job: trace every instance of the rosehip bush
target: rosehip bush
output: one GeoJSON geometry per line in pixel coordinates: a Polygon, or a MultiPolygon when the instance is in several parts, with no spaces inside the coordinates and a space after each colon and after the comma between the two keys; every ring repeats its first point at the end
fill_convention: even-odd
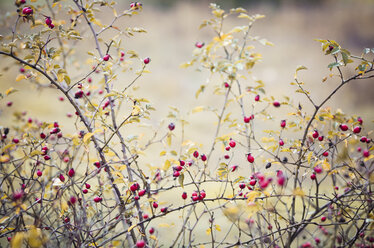
{"type": "MultiPolygon", "coordinates": [[[[324,54],[331,57],[330,74],[322,80],[335,80],[339,84],[321,102],[313,98],[298,75],[307,67],[297,67],[293,84],[296,92],[305,96],[305,102],[295,105],[291,95],[282,98],[267,95],[265,83],[252,77],[251,73],[261,58],[255,47],[273,43],[252,34],[251,27],[264,15],[250,15],[243,7],[226,11],[211,3],[212,17],[201,24],[200,28],[209,28],[215,35],[209,40],[195,42],[192,60],[180,66],[210,72],[210,80],[198,88],[195,96],[215,96],[221,106],[195,106],[188,114],[172,107],[166,120],[156,126],[148,121],[154,108],[147,99],[136,94],[137,82],[153,61],[147,55],[135,52],[121,42],[123,37],[145,32],[143,28],[116,27],[117,20],[124,18],[136,18],[144,6],[139,2],[129,3],[127,10],[120,10],[113,1],[48,1],[44,4],[16,0],[13,14],[4,16],[0,45],[1,60],[20,69],[15,81],[35,85],[39,89],[52,88],[60,94],[57,100],[72,107],[76,114],[68,114],[71,123],[61,123],[57,120],[42,121],[36,117],[14,111],[14,120],[1,126],[0,183],[1,200],[0,239],[12,247],[125,247],[200,247],[207,246],[240,247],[373,247],[374,236],[373,193],[373,149],[372,130],[367,129],[365,116],[350,116],[327,106],[329,100],[346,84],[374,77],[373,58],[374,49],[366,48],[360,56],[353,55],[333,40],[319,40],[324,54]],[[189,116],[202,113],[216,122],[212,139],[203,144],[194,142],[186,131],[189,116]],[[225,20],[239,17],[243,25],[226,29],[225,20]],[[85,41],[91,42],[95,49],[80,52],[75,49],[85,41]],[[110,22],[104,23],[97,18],[99,10],[114,17],[110,22]],[[120,86],[115,85],[121,70],[126,72],[120,86]],[[112,37],[105,36],[108,29],[118,33],[112,37]],[[127,131],[134,127],[140,129],[130,135],[127,131]],[[142,135],[140,128],[148,128],[147,135],[142,135]]],[[[1,94],[2,105],[9,111],[14,107],[7,97],[17,91],[12,87],[1,94]]]]}

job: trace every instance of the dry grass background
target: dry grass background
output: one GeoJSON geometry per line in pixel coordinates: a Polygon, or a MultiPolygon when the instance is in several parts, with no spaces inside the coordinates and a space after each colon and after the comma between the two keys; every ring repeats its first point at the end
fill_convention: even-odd
{"type": "MultiPolygon", "coordinates": [[[[309,69],[299,74],[306,84],[306,88],[311,91],[313,97],[322,99],[337,83],[332,80],[322,83],[322,78],[330,73],[326,66],[332,59],[322,54],[320,44],[312,39],[319,38],[336,40],[345,48],[359,55],[364,47],[374,47],[374,34],[372,26],[374,22],[374,0],[336,0],[334,1],[324,1],[320,4],[297,5],[294,1],[284,1],[278,7],[267,3],[245,6],[251,14],[258,13],[266,15],[266,18],[257,22],[252,30],[253,34],[261,36],[273,42],[275,46],[266,48],[256,43],[256,48],[263,56],[263,62],[254,68],[253,76],[264,81],[268,92],[279,97],[287,95],[292,97],[296,94],[290,85],[295,69],[299,65],[305,65],[309,69]]],[[[198,73],[191,69],[180,69],[178,65],[190,59],[196,41],[209,41],[213,34],[206,29],[198,30],[198,27],[203,19],[209,18],[210,11],[206,2],[182,1],[171,8],[163,9],[152,1],[143,1],[144,8],[141,14],[130,19],[123,19],[118,26],[142,26],[149,32],[125,40],[125,47],[139,52],[142,57],[150,56],[152,60],[148,68],[152,73],[144,75],[138,82],[140,89],[137,94],[149,99],[158,110],[152,114],[152,124],[157,125],[167,114],[170,106],[175,106],[185,113],[194,106],[205,105],[220,106],[222,102],[206,94],[196,100],[194,95],[199,86],[208,77],[208,73],[198,73]]],[[[15,103],[11,109],[5,107],[6,101],[0,102],[1,108],[0,125],[5,125],[11,121],[11,110],[27,111],[29,116],[35,116],[44,121],[58,121],[64,125],[64,129],[73,130],[70,120],[65,117],[67,112],[73,112],[66,102],[62,103],[57,100],[58,95],[55,90],[36,91],[24,81],[16,83],[14,79],[18,68],[11,68],[12,74],[0,77],[0,92],[12,87],[21,90],[8,98],[15,103]]],[[[334,108],[341,108],[348,114],[360,114],[366,121],[367,128],[373,129],[374,112],[372,109],[374,101],[374,80],[358,81],[344,88],[328,105],[334,108]]],[[[202,144],[207,150],[213,138],[214,122],[210,116],[197,114],[189,119],[191,124],[188,128],[186,134],[188,138],[202,144]]],[[[176,191],[174,195],[159,196],[161,201],[173,202],[175,206],[179,205],[180,191],[176,191]]],[[[161,237],[174,237],[177,228],[158,228],[161,237]]],[[[158,159],[152,160],[154,154],[160,151],[151,149],[147,156],[148,162],[158,163],[158,159]]],[[[92,40],[88,40],[78,50],[93,49],[92,40]]],[[[130,79],[124,74],[115,83],[119,87],[130,79]]],[[[161,221],[170,223],[171,219],[178,224],[178,214],[161,221]]],[[[225,223],[225,216],[216,216],[222,227],[225,223]]],[[[238,23],[234,18],[226,24],[229,28],[238,23]]],[[[306,104],[304,96],[296,96],[295,100],[306,104]]],[[[201,230],[199,238],[206,238],[205,230],[201,230]]],[[[124,132],[129,135],[132,131],[141,132],[136,128],[124,132]]],[[[1,68],[8,66],[1,57],[1,68]]],[[[111,19],[103,16],[103,22],[108,23],[111,19]]],[[[128,5],[127,1],[118,5],[124,8],[128,5]]],[[[160,240],[165,243],[169,242],[169,238],[160,240]]],[[[4,7],[0,13],[5,14],[4,7]]],[[[3,6],[10,4],[2,2],[3,6]]],[[[106,34],[109,38],[111,33],[106,34]]]]}

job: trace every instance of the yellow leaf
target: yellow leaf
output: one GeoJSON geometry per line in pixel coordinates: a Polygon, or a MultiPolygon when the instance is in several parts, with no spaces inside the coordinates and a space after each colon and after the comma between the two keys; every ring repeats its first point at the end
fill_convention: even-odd
{"type": "Polygon", "coordinates": [[[85,135],[83,139],[83,142],[86,144],[88,144],[90,140],[90,138],[95,134],[93,133],[89,133],[85,134],[85,135]]]}
{"type": "Polygon", "coordinates": [[[18,232],[18,234],[17,232],[13,238],[12,236],[11,243],[11,248],[21,248],[22,246],[22,245],[24,238],[24,233],[22,232],[18,232]]]}
{"type": "Polygon", "coordinates": [[[221,229],[219,225],[217,225],[219,224],[215,225],[215,229],[218,231],[221,231],[221,229]]]}
{"type": "Polygon", "coordinates": [[[299,187],[297,188],[293,191],[293,194],[296,196],[304,197],[305,195],[304,191],[300,188],[299,187]]]}
{"type": "Polygon", "coordinates": [[[23,74],[19,74],[16,78],[16,82],[18,82],[22,80],[28,78],[23,74]]]}
{"type": "Polygon", "coordinates": [[[308,156],[307,157],[308,164],[312,163],[311,162],[311,160],[313,153],[313,152],[309,152],[308,156]]]}
{"type": "Polygon", "coordinates": [[[157,226],[162,227],[170,227],[170,225],[166,223],[161,223],[157,226]]]}
{"type": "Polygon", "coordinates": [[[5,154],[7,155],[4,155],[0,156],[0,162],[2,163],[6,163],[10,161],[10,159],[9,155],[5,154]]]}
{"type": "Polygon", "coordinates": [[[250,192],[249,193],[247,198],[247,202],[251,202],[255,200],[257,197],[261,195],[261,193],[257,191],[254,190],[250,192]]]}
{"type": "Polygon", "coordinates": [[[0,219],[0,224],[2,224],[11,217],[6,216],[0,219]]]}
{"type": "Polygon", "coordinates": [[[12,87],[8,89],[5,91],[6,96],[7,95],[8,95],[17,91],[18,90],[16,90],[12,87]]]}
{"type": "Polygon", "coordinates": [[[209,237],[211,233],[211,228],[208,228],[206,231],[206,233],[209,237]]]}
{"type": "Polygon", "coordinates": [[[166,151],[165,150],[161,152],[160,151],[160,156],[162,156],[166,155],[166,151]]]}
{"type": "Polygon", "coordinates": [[[167,143],[170,147],[171,145],[171,136],[172,138],[171,134],[168,134],[167,137],[167,143]]]}
{"type": "Polygon", "coordinates": [[[195,113],[200,112],[204,110],[204,106],[197,106],[199,107],[194,107],[196,108],[192,109],[192,113],[195,113]]]}
{"type": "Polygon", "coordinates": [[[37,155],[41,155],[42,153],[43,152],[39,150],[35,150],[33,151],[28,155],[31,157],[37,155]]]}
{"type": "Polygon", "coordinates": [[[35,248],[42,247],[43,244],[42,239],[42,233],[40,229],[33,226],[28,233],[28,243],[31,248],[35,248]]]}
{"type": "Polygon", "coordinates": [[[170,168],[171,164],[170,160],[166,160],[164,165],[163,168],[164,171],[168,170],[170,168]]]}
{"type": "Polygon", "coordinates": [[[135,116],[139,115],[139,114],[141,110],[139,106],[138,105],[134,105],[136,106],[133,106],[132,115],[135,116]]]}
{"type": "Polygon", "coordinates": [[[322,168],[327,171],[331,170],[331,166],[327,161],[327,159],[325,159],[322,164],[322,168]]]}
{"type": "Polygon", "coordinates": [[[157,240],[156,236],[152,235],[149,237],[154,240],[157,240]]]}
{"type": "Polygon", "coordinates": [[[128,228],[128,232],[129,232],[138,225],[136,224],[134,224],[128,228]]]}

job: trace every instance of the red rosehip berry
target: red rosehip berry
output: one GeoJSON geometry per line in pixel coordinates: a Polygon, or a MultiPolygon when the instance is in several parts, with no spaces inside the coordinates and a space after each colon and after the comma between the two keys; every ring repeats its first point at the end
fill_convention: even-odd
{"type": "Polygon", "coordinates": [[[82,193],[83,191],[83,194],[87,194],[88,192],[88,190],[87,189],[83,189],[82,193]]]}
{"type": "Polygon", "coordinates": [[[281,139],[279,142],[279,146],[283,146],[284,145],[284,141],[281,139]]]}
{"type": "Polygon", "coordinates": [[[353,132],[356,133],[356,134],[361,132],[361,127],[360,126],[356,126],[355,128],[354,126],[353,132]]]}
{"type": "Polygon", "coordinates": [[[238,167],[238,165],[233,165],[230,167],[232,172],[234,172],[238,167]]]}
{"type": "Polygon", "coordinates": [[[152,226],[149,230],[149,233],[152,234],[153,234],[155,230],[152,226]]]}
{"type": "Polygon", "coordinates": [[[61,174],[59,176],[60,181],[63,182],[65,181],[65,177],[61,174]]]}
{"type": "Polygon", "coordinates": [[[314,167],[314,169],[315,173],[319,174],[322,173],[323,169],[321,168],[323,167],[318,166],[314,167]]]}
{"type": "Polygon", "coordinates": [[[250,180],[249,184],[252,186],[254,186],[255,185],[257,181],[255,179],[251,179],[253,180],[250,180]]]}
{"type": "Polygon", "coordinates": [[[283,176],[279,176],[277,179],[277,181],[278,185],[283,186],[284,186],[285,182],[286,182],[286,178],[282,175],[283,176]]]}
{"type": "Polygon", "coordinates": [[[29,7],[24,7],[26,8],[23,8],[22,12],[23,14],[29,16],[27,15],[32,15],[33,13],[33,9],[29,7]]]}
{"type": "Polygon", "coordinates": [[[50,29],[53,29],[55,26],[52,22],[49,26],[50,29]]]}
{"type": "Polygon", "coordinates": [[[7,101],[7,106],[10,107],[12,106],[13,102],[9,101],[8,103],[7,101]]]}
{"type": "Polygon", "coordinates": [[[367,141],[367,138],[364,136],[360,138],[360,141],[364,143],[368,142],[367,141]]]}
{"type": "Polygon", "coordinates": [[[120,52],[121,57],[124,57],[125,56],[125,52],[123,51],[120,52]]]}
{"type": "Polygon", "coordinates": [[[248,162],[253,163],[254,161],[254,157],[250,154],[248,154],[247,157],[248,162]]]}
{"type": "Polygon", "coordinates": [[[287,127],[286,126],[286,120],[281,120],[280,126],[283,128],[287,127]]]}
{"type": "Polygon", "coordinates": [[[7,241],[10,242],[11,242],[12,237],[7,237],[7,241]]]}
{"type": "Polygon", "coordinates": [[[146,192],[146,191],[144,188],[142,191],[141,189],[138,193],[139,196],[144,196],[146,192]]]}
{"type": "Polygon", "coordinates": [[[231,86],[226,82],[225,81],[224,86],[225,88],[229,88],[231,86]]]}
{"type": "Polygon", "coordinates": [[[16,201],[20,199],[24,196],[24,191],[22,190],[17,190],[17,191],[13,193],[12,197],[14,201],[16,201]]]}
{"type": "Polygon", "coordinates": [[[224,150],[228,151],[232,148],[229,146],[228,146],[224,148],[226,149],[224,150]]]}
{"type": "Polygon", "coordinates": [[[184,166],[185,165],[185,161],[181,160],[178,162],[180,162],[180,166],[184,166]]]}
{"type": "Polygon", "coordinates": [[[312,135],[314,139],[318,138],[319,134],[317,130],[315,130],[312,135]]]}
{"type": "Polygon", "coordinates": [[[44,159],[47,161],[51,159],[51,157],[47,155],[46,155],[45,154],[44,159]]]}
{"type": "Polygon", "coordinates": [[[149,218],[148,214],[144,214],[143,217],[144,219],[148,219],[149,218]]]}
{"type": "Polygon", "coordinates": [[[201,155],[201,160],[205,162],[207,160],[207,156],[204,154],[201,155]]]}
{"type": "Polygon", "coordinates": [[[194,151],[193,155],[196,159],[199,155],[199,152],[198,151],[194,151]]]}
{"type": "Polygon", "coordinates": [[[72,167],[68,172],[68,176],[71,177],[73,177],[75,175],[75,171],[72,167]]]}
{"type": "Polygon", "coordinates": [[[240,189],[243,189],[247,186],[243,183],[240,183],[239,186],[240,189]]]}
{"type": "Polygon", "coordinates": [[[85,183],[85,185],[86,189],[90,189],[91,187],[91,185],[87,183],[85,183]]]}
{"type": "Polygon", "coordinates": [[[361,152],[362,150],[361,146],[360,148],[359,146],[357,149],[357,152],[361,152]]]}
{"type": "Polygon", "coordinates": [[[260,96],[258,95],[255,96],[255,100],[257,103],[260,99],[260,96]]]}
{"type": "Polygon", "coordinates": [[[156,208],[154,209],[158,208],[158,203],[157,202],[153,202],[152,206],[153,204],[153,208],[156,208]]]}
{"type": "Polygon", "coordinates": [[[169,130],[172,131],[175,129],[175,124],[174,123],[170,123],[168,126],[169,130]]]}
{"type": "Polygon", "coordinates": [[[13,143],[18,144],[19,143],[19,139],[15,138],[13,138],[12,141],[13,143]]]}
{"type": "Polygon", "coordinates": [[[145,246],[146,245],[144,240],[139,240],[138,242],[137,240],[136,247],[139,248],[144,248],[145,246]]]}
{"type": "Polygon", "coordinates": [[[247,123],[249,123],[251,119],[251,117],[249,117],[245,116],[244,118],[244,122],[247,123]]]}
{"type": "Polygon", "coordinates": [[[280,107],[281,104],[279,103],[281,102],[275,101],[273,103],[274,108],[275,107],[280,107]]]}
{"type": "Polygon", "coordinates": [[[182,199],[185,199],[183,200],[187,199],[188,196],[186,192],[183,192],[182,195],[182,199]]]}
{"type": "Polygon", "coordinates": [[[327,157],[329,155],[328,151],[325,151],[323,154],[324,157],[327,157]]]}
{"type": "Polygon", "coordinates": [[[313,173],[310,177],[313,181],[314,180],[316,179],[316,174],[313,173]]]}
{"type": "Polygon", "coordinates": [[[71,218],[68,217],[64,218],[64,222],[67,223],[71,222],[70,221],[70,219],[71,218]]]}
{"type": "Polygon", "coordinates": [[[225,154],[224,157],[225,159],[229,159],[231,157],[227,154],[225,154]]]}
{"type": "Polygon", "coordinates": [[[94,166],[96,166],[98,168],[102,167],[101,166],[101,164],[98,160],[97,162],[94,162],[94,166]]]}
{"type": "Polygon", "coordinates": [[[103,58],[104,61],[108,61],[110,59],[110,55],[108,54],[106,54],[103,58]]]}
{"type": "Polygon", "coordinates": [[[326,216],[322,216],[321,219],[322,222],[326,221],[327,217],[326,219],[326,216]]]}
{"type": "Polygon", "coordinates": [[[75,196],[71,196],[70,199],[70,203],[73,205],[76,203],[77,199],[75,196]]]}
{"type": "Polygon", "coordinates": [[[94,202],[97,203],[101,202],[102,201],[102,197],[98,197],[98,196],[94,198],[94,202]]]}
{"type": "Polygon", "coordinates": [[[319,141],[323,141],[324,137],[325,136],[319,136],[318,139],[319,141]]]}
{"type": "Polygon", "coordinates": [[[348,126],[346,124],[342,124],[339,126],[342,131],[347,131],[348,130],[348,126]]]}
{"type": "Polygon", "coordinates": [[[174,171],[173,176],[174,177],[179,177],[180,176],[180,172],[178,171],[174,171]]]}
{"type": "Polygon", "coordinates": [[[37,172],[37,176],[40,177],[41,177],[43,173],[41,172],[43,171],[38,170],[37,172]]]}
{"type": "Polygon", "coordinates": [[[146,58],[143,60],[144,64],[149,64],[151,60],[150,59],[148,56],[147,58],[146,58]]]}
{"type": "Polygon", "coordinates": [[[229,145],[232,149],[233,148],[236,146],[236,142],[234,140],[230,140],[229,145]]]}
{"type": "Polygon", "coordinates": [[[195,45],[197,48],[201,48],[206,44],[203,42],[196,42],[195,45]]]}
{"type": "Polygon", "coordinates": [[[206,197],[206,193],[203,189],[200,193],[200,196],[204,199],[206,197]]]}
{"type": "Polygon", "coordinates": [[[364,124],[363,123],[363,121],[361,117],[358,117],[357,120],[360,125],[364,124]]]}
{"type": "Polygon", "coordinates": [[[45,19],[45,23],[48,27],[49,26],[52,24],[52,19],[50,17],[46,17],[45,19]]]}
{"type": "Polygon", "coordinates": [[[167,207],[164,207],[160,209],[161,212],[166,213],[167,211],[167,207]]]}
{"type": "Polygon", "coordinates": [[[364,158],[365,157],[369,157],[370,155],[370,154],[369,150],[364,150],[363,153],[364,158]]]}
{"type": "Polygon", "coordinates": [[[24,73],[25,71],[25,69],[21,67],[20,70],[21,73],[24,73]]]}

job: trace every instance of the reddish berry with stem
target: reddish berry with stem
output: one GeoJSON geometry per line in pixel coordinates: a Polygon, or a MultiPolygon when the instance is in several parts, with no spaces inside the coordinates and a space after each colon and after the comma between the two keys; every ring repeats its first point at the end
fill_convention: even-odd
{"type": "Polygon", "coordinates": [[[110,57],[109,53],[108,55],[107,53],[103,58],[104,61],[109,61],[110,57]]]}
{"type": "Polygon", "coordinates": [[[229,145],[232,149],[233,148],[236,146],[236,142],[235,141],[231,139],[229,143],[229,145]]]}
{"type": "Polygon", "coordinates": [[[137,240],[136,247],[139,248],[144,248],[146,244],[144,240],[139,240],[138,242],[137,240]]]}
{"type": "Polygon", "coordinates": [[[281,104],[279,103],[281,102],[275,101],[273,103],[274,108],[275,107],[280,107],[281,104]]]}
{"type": "Polygon", "coordinates": [[[201,48],[206,44],[203,42],[196,42],[195,45],[197,48],[201,48]]]}
{"type": "Polygon", "coordinates": [[[148,56],[147,58],[146,58],[143,60],[144,64],[149,64],[151,60],[150,59],[148,56]]]}
{"type": "Polygon", "coordinates": [[[257,103],[260,99],[260,96],[258,95],[255,96],[255,100],[257,103]]]}
{"type": "Polygon", "coordinates": [[[172,131],[175,129],[175,124],[174,123],[170,123],[168,126],[169,130],[172,131]]]}
{"type": "Polygon", "coordinates": [[[348,130],[348,126],[346,124],[342,124],[339,126],[342,131],[347,131],[348,130]]]}
{"type": "Polygon", "coordinates": [[[199,155],[199,152],[198,151],[194,151],[193,155],[196,159],[199,155]]]}
{"type": "Polygon", "coordinates": [[[253,163],[254,161],[254,157],[250,154],[248,154],[247,157],[248,162],[253,163]]]}
{"type": "Polygon", "coordinates": [[[182,195],[182,199],[185,199],[183,200],[187,199],[188,196],[186,192],[183,192],[182,195]]]}

